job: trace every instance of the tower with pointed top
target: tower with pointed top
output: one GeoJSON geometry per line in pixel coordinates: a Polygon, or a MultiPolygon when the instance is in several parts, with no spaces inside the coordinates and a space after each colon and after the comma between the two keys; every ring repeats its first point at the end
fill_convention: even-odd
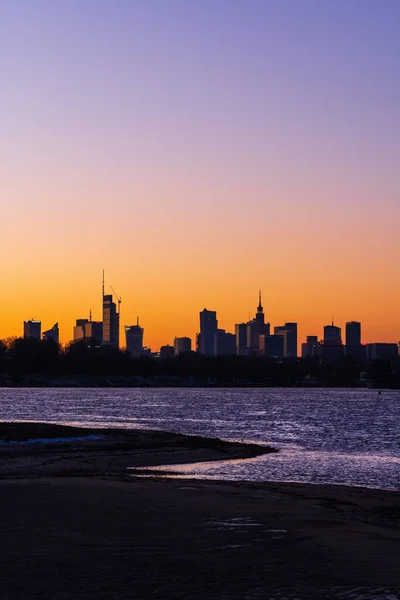
{"type": "Polygon", "coordinates": [[[247,323],[247,346],[249,354],[258,354],[260,350],[260,335],[270,335],[270,324],[265,322],[265,317],[262,304],[261,291],[259,289],[259,302],[256,313],[255,318],[247,323]]]}

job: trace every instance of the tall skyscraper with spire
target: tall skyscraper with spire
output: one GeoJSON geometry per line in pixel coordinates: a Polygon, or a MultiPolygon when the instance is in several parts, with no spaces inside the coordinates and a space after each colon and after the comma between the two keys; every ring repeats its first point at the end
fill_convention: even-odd
{"type": "Polygon", "coordinates": [[[103,271],[102,289],[103,323],[103,344],[112,346],[118,348],[119,346],[119,314],[115,302],[114,303],[112,294],[105,294],[105,290],[104,269],[103,271]]]}
{"type": "Polygon", "coordinates": [[[260,335],[270,335],[270,324],[265,322],[265,317],[263,307],[262,305],[261,290],[259,290],[259,302],[256,313],[255,318],[247,323],[247,344],[248,350],[250,354],[258,354],[260,349],[259,340],[260,342],[260,335]]]}

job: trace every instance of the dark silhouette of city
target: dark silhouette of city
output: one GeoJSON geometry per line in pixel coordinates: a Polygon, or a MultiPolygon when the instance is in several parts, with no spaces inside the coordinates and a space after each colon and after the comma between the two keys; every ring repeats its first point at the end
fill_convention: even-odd
{"type": "MultiPolygon", "coordinates": [[[[93,321],[91,310],[88,318],[78,318],[73,329],[73,340],[64,346],[60,346],[58,322],[41,335],[41,322],[33,319],[24,322],[22,338],[10,338],[0,342],[0,368],[3,384],[8,385],[26,382],[30,374],[61,377],[63,382],[70,376],[79,376],[80,383],[89,385],[92,381],[83,379],[97,377],[98,385],[225,385],[302,386],[306,385],[387,386],[399,387],[399,366],[398,343],[376,343],[362,344],[361,322],[347,321],[345,328],[345,343],[342,342],[342,329],[333,323],[324,327],[323,340],[311,334],[301,346],[301,357],[298,357],[298,334],[296,321],[275,326],[271,334],[271,323],[266,322],[260,289],[254,318],[235,325],[235,334],[219,328],[216,311],[204,308],[199,314],[199,332],[196,337],[196,348],[192,350],[192,340],[188,337],[176,337],[172,345],[163,345],[157,353],[144,346],[144,327],[140,325],[138,316],[135,325],[124,325],[126,348],[120,349],[120,310],[122,299],[107,293],[103,270],[102,287],[102,321],[93,321]],[[119,383],[114,377],[123,377],[119,383]]],[[[40,384],[40,379],[29,377],[28,382],[40,384]]]]}

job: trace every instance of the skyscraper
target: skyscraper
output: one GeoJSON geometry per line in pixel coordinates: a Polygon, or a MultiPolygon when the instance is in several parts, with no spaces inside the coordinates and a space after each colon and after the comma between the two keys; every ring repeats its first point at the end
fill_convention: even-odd
{"type": "Polygon", "coordinates": [[[111,345],[115,347],[119,347],[119,316],[116,305],[113,301],[113,297],[110,293],[110,295],[103,295],[103,344],[111,345]]]}
{"type": "Polygon", "coordinates": [[[125,326],[126,346],[126,350],[133,356],[141,356],[143,352],[143,345],[144,329],[139,324],[139,318],[137,318],[137,324],[130,326],[125,326]]]}
{"type": "Polygon", "coordinates": [[[216,311],[210,311],[206,309],[200,312],[200,333],[198,336],[198,352],[207,356],[215,356],[215,342],[218,326],[218,322],[216,316],[216,311]]]}
{"type": "Polygon", "coordinates": [[[291,322],[287,322],[282,326],[278,326],[274,328],[274,335],[282,335],[284,338],[284,356],[288,358],[297,358],[297,323],[291,322]]]}
{"type": "Polygon", "coordinates": [[[259,303],[255,317],[255,318],[247,323],[247,345],[248,351],[252,354],[258,354],[260,350],[260,346],[259,341],[260,335],[270,335],[270,324],[265,322],[265,320],[261,298],[261,291],[259,291],[259,303]]]}
{"type": "Polygon", "coordinates": [[[236,338],[235,334],[227,332],[222,329],[218,329],[215,338],[215,356],[230,355],[236,355],[236,338]]]}
{"type": "Polygon", "coordinates": [[[347,348],[358,348],[361,344],[361,323],[359,322],[352,321],[346,323],[345,332],[345,343],[347,348]]]}
{"type": "Polygon", "coordinates": [[[341,328],[334,326],[333,321],[332,324],[324,327],[324,338],[323,343],[321,346],[321,354],[325,359],[330,360],[334,360],[338,358],[344,354],[344,347],[342,343],[341,334],[341,328]]]}
{"type": "Polygon", "coordinates": [[[39,321],[31,319],[32,320],[24,321],[24,338],[31,338],[39,340],[41,339],[41,321],[39,321]]]}
{"type": "Polygon", "coordinates": [[[51,329],[44,332],[43,332],[42,336],[43,340],[53,340],[57,345],[59,342],[59,332],[58,323],[55,323],[51,329]]]}
{"type": "Polygon", "coordinates": [[[241,323],[235,325],[236,345],[236,354],[241,355],[247,354],[247,323],[241,323]]]}

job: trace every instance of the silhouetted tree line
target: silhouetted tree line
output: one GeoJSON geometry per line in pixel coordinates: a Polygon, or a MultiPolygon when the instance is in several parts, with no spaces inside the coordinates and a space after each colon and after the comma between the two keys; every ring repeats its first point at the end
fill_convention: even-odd
{"type": "Polygon", "coordinates": [[[0,371],[3,380],[18,380],[34,374],[38,374],[55,378],[69,376],[94,376],[101,377],[116,376],[133,378],[131,383],[144,384],[148,381],[163,383],[163,379],[188,384],[298,386],[308,384],[312,385],[345,386],[359,385],[361,371],[366,372],[368,377],[382,382],[389,380],[393,383],[400,382],[400,371],[399,364],[388,361],[375,361],[371,363],[362,363],[355,357],[341,357],[331,363],[318,357],[280,360],[259,356],[238,356],[234,355],[213,357],[206,357],[193,352],[182,354],[175,358],[157,359],[150,357],[133,358],[126,351],[107,346],[101,346],[82,341],[71,342],[62,348],[51,340],[43,340],[16,338],[10,338],[5,340],[0,340],[0,371]]]}

